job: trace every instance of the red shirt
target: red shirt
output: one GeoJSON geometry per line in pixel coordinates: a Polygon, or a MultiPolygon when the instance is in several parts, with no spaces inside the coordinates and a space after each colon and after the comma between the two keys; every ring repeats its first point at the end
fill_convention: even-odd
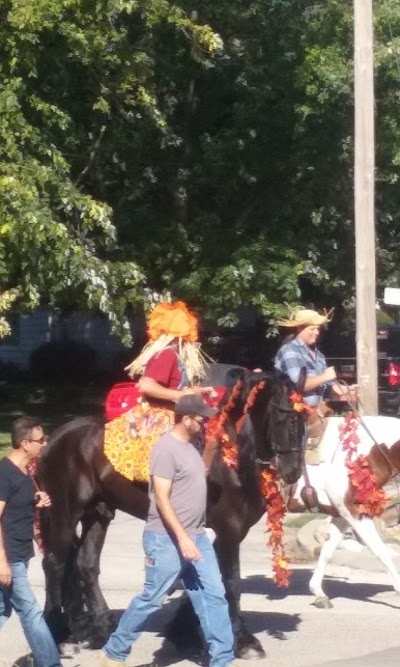
{"type": "Polygon", "coordinates": [[[171,348],[167,348],[151,357],[147,364],[143,374],[144,377],[150,377],[164,387],[170,389],[178,389],[182,379],[182,375],[178,365],[178,358],[176,352],[171,348]]]}

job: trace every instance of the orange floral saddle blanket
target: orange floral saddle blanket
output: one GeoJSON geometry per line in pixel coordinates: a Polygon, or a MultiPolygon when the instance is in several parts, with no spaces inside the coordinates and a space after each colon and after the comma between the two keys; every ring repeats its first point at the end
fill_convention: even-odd
{"type": "Polygon", "coordinates": [[[107,423],[105,427],[104,450],[106,456],[117,472],[132,481],[148,482],[149,478],[150,453],[155,442],[174,425],[174,411],[166,408],[151,407],[147,402],[143,401],[127,412],[107,423]]]}

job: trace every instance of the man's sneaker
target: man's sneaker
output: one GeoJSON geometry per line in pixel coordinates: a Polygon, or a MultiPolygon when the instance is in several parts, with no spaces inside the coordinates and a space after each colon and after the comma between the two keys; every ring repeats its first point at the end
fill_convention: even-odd
{"type": "Polygon", "coordinates": [[[125,661],[118,661],[108,657],[104,652],[100,653],[99,667],[120,667],[124,665],[125,665],[125,661]]]}

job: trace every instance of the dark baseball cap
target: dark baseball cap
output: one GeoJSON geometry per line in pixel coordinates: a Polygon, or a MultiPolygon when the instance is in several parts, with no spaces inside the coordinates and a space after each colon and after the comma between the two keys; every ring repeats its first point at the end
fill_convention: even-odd
{"type": "Polygon", "coordinates": [[[198,415],[206,418],[214,416],[218,412],[218,408],[210,408],[207,404],[199,395],[193,394],[186,394],[178,400],[175,406],[175,414],[181,416],[198,415]]]}

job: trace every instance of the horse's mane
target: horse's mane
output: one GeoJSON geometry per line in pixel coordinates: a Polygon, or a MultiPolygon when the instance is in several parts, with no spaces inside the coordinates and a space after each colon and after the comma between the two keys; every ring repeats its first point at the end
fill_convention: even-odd
{"type": "Polygon", "coordinates": [[[256,384],[265,381],[267,384],[276,382],[279,374],[275,371],[264,371],[258,372],[245,369],[239,369],[235,368],[227,372],[225,380],[225,385],[229,388],[220,403],[221,410],[230,400],[233,392],[237,393],[238,382],[240,385],[240,391],[237,395],[239,399],[235,402],[235,406],[243,409],[250,392],[256,384]]]}
{"type": "Polygon", "coordinates": [[[259,396],[266,396],[266,394],[272,394],[275,388],[279,385],[285,385],[289,386],[293,389],[293,385],[289,379],[277,370],[265,371],[252,371],[245,369],[239,369],[235,368],[227,372],[225,382],[228,389],[226,393],[220,402],[219,407],[222,411],[230,402],[232,404],[229,413],[232,419],[238,418],[242,415],[251,392],[255,386],[265,382],[264,386],[260,389],[259,396]]]}
{"type": "Polygon", "coordinates": [[[285,380],[275,371],[258,372],[235,368],[227,372],[225,383],[229,388],[220,403],[220,410],[228,409],[224,426],[231,440],[237,443],[239,452],[238,465],[238,473],[243,485],[254,491],[254,479],[256,459],[256,434],[251,417],[251,411],[259,409],[266,410],[274,388],[285,380]],[[260,390],[256,393],[253,405],[247,405],[252,390],[259,384],[260,390]],[[246,409],[249,414],[248,418],[242,419],[246,409]],[[241,424],[238,430],[237,424],[241,424]]]}
{"type": "Polygon", "coordinates": [[[45,460],[51,453],[61,439],[68,440],[70,436],[73,436],[74,440],[80,442],[76,435],[78,431],[83,430],[93,437],[93,433],[102,432],[104,427],[104,421],[101,417],[89,416],[81,416],[73,418],[64,424],[56,428],[51,435],[45,447],[41,456],[41,459],[45,460]]]}

